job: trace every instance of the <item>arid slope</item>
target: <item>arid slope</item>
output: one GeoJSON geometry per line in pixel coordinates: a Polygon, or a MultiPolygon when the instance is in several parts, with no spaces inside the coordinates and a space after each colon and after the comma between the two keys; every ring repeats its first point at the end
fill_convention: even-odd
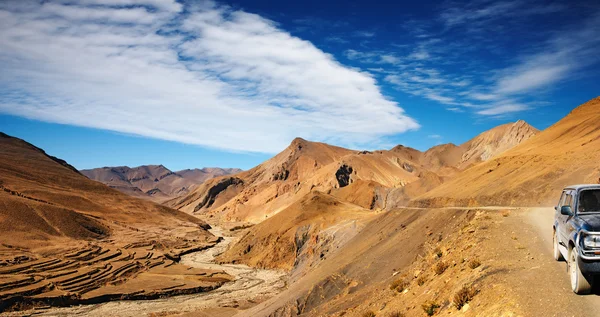
{"type": "Polygon", "coordinates": [[[243,236],[241,240],[219,257],[220,261],[231,263],[242,263],[261,268],[277,268],[289,271],[295,268],[308,269],[325,258],[329,251],[337,248],[360,231],[368,219],[372,219],[373,214],[367,210],[355,205],[339,201],[334,197],[315,190],[276,215],[254,226],[243,236]]]}
{"type": "Polygon", "coordinates": [[[202,291],[213,289],[230,279],[229,275],[209,270],[191,270],[175,263],[182,254],[214,245],[219,240],[207,231],[208,225],[195,217],[148,201],[134,198],[87,178],[62,160],[49,156],[42,150],[24,141],[0,133],[0,310],[17,310],[38,305],[67,305],[130,298],[149,298],[202,291]]]}
{"type": "Polygon", "coordinates": [[[596,98],[576,108],[557,123],[517,146],[481,164],[476,165],[459,174],[456,178],[416,198],[412,205],[423,206],[474,205],[527,206],[553,205],[562,187],[576,183],[597,183],[600,176],[598,164],[600,157],[600,98],[596,98]]]}

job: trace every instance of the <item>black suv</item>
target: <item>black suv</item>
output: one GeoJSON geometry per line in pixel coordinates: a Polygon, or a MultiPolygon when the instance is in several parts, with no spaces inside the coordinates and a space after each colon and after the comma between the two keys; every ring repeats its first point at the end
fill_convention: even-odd
{"type": "Polygon", "coordinates": [[[567,259],[572,291],[578,294],[588,294],[591,290],[594,276],[600,274],[600,185],[574,185],[564,189],[556,209],[553,228],[554,232],[553,242],[554,246],[553,256],[558,261],[567,259]]]}

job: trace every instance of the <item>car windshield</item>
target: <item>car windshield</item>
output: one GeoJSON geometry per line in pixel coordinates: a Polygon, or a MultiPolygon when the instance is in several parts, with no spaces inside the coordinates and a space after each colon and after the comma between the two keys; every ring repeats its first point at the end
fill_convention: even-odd
{"type": "Polygon", "coordinates": [[[589,190],[584,190],[580,192],[579,199],[579,204],[578,208],[579,212],[600,212],[600,189],[591,189],[589,190]]]}

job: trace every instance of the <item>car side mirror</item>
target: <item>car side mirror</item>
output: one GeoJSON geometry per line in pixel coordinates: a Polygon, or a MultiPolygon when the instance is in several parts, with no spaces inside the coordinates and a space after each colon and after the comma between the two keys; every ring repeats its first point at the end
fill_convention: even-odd
{"type": "Polygon", "coordinates": [[[561,214],[564,215],[571,216],[573,213],[571,207],[567,205],[568,206],[562,206],[561,209],[561,214]]]}

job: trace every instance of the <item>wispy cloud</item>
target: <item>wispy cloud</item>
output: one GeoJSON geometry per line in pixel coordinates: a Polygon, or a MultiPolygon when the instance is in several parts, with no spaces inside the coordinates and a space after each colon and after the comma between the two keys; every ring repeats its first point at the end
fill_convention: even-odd
{"type": "Polygon", "coordinates": [[[502,19],[520,17],[527,17],[532,15],[549,14],[564,10],[564,6],[559,4],[538,3],[531,1],[509,0],[511,1],[475,1],[469,2],[465,5],[454,4],[445,10],[440,14],[440,18],[447,27],[461,26],[464,25],[472,29],[502,19]]]}
{"type": "Polygon", "coordinates": [[[561,83],[586,75],[586,68],[600,63],[600,16],[599,7],[590,7],[586,15],[559,25],[552,29],[535,30],[528,33],[524,27],[533,24],[536,18],[559,12],[564,15],[569,14],[569,4],[549,4],[538,1],[515,0],[497,1],[478,0],[466,3],[447,2],[437,20],[421,21],[411,19],[404,23],[413,37],[413,44],[391,44],[397,50],[365,52],[366,56],[355,60],[367,62],[378,61],[379,56],[387,53],[399,57],[396,68],[387,67],[385,72],[378,72],[384,81],[403,92],[437,102],[453,112],[467,112],[482,116],[496,117],[531,110],[539,106],[538,99],[561,83]],[[512,38],[516,31],[527,44],[519,50],[512,38]],[[498,42],[509,43],[509,51],[498,42]]]}
{"type": "Polygon", "coordinates": [[[388,64],[397,65],[403,62],[403,59],[390,52],[372,51],[367,52],[363,51],[359,51],[352,49],[350,49],[343,52],[347,59],[363,62],[361,63],[380,64],[388,64]]]}
{"type": "Polygon", "coordinates": [[[325,38],[325,41],[332,42],[332,43],[345,44],[349,43],[349,41],[341,37],[337,36],[329,36],[325,38]]]}
{"type": "Polygon", "coordinates": [[[355,31],[353,34],[356,36],[361,37],[365,37],[369,38],[375,36],[375,32],[365,31],[355,31]]]}
{"type": "Polygon", "coordinates": [[[295,135],[349,146],[376,147],[382,137],[420,127],[396,103],[383,96],[373,76],[345,66],[310,43],[281,30],[274,21],[212,2],[202,2],[186,7],[172,0],[106,0],[66,1],[60,3],[0,2],[0,112],[53,122],[105,129],[169,140],[239,151],[275,152],[281,150],[295,135]]]}
{"type": "Polygon", "coordinates": [[[483,115],[490,116],[496,116],[514,112],[518,112],[523,111],[529,109],[527,105],[515,103],[511,104],[500,103],[502,104],[488,106],[485,110],[480,110],[476,113],[483,115]]]}

